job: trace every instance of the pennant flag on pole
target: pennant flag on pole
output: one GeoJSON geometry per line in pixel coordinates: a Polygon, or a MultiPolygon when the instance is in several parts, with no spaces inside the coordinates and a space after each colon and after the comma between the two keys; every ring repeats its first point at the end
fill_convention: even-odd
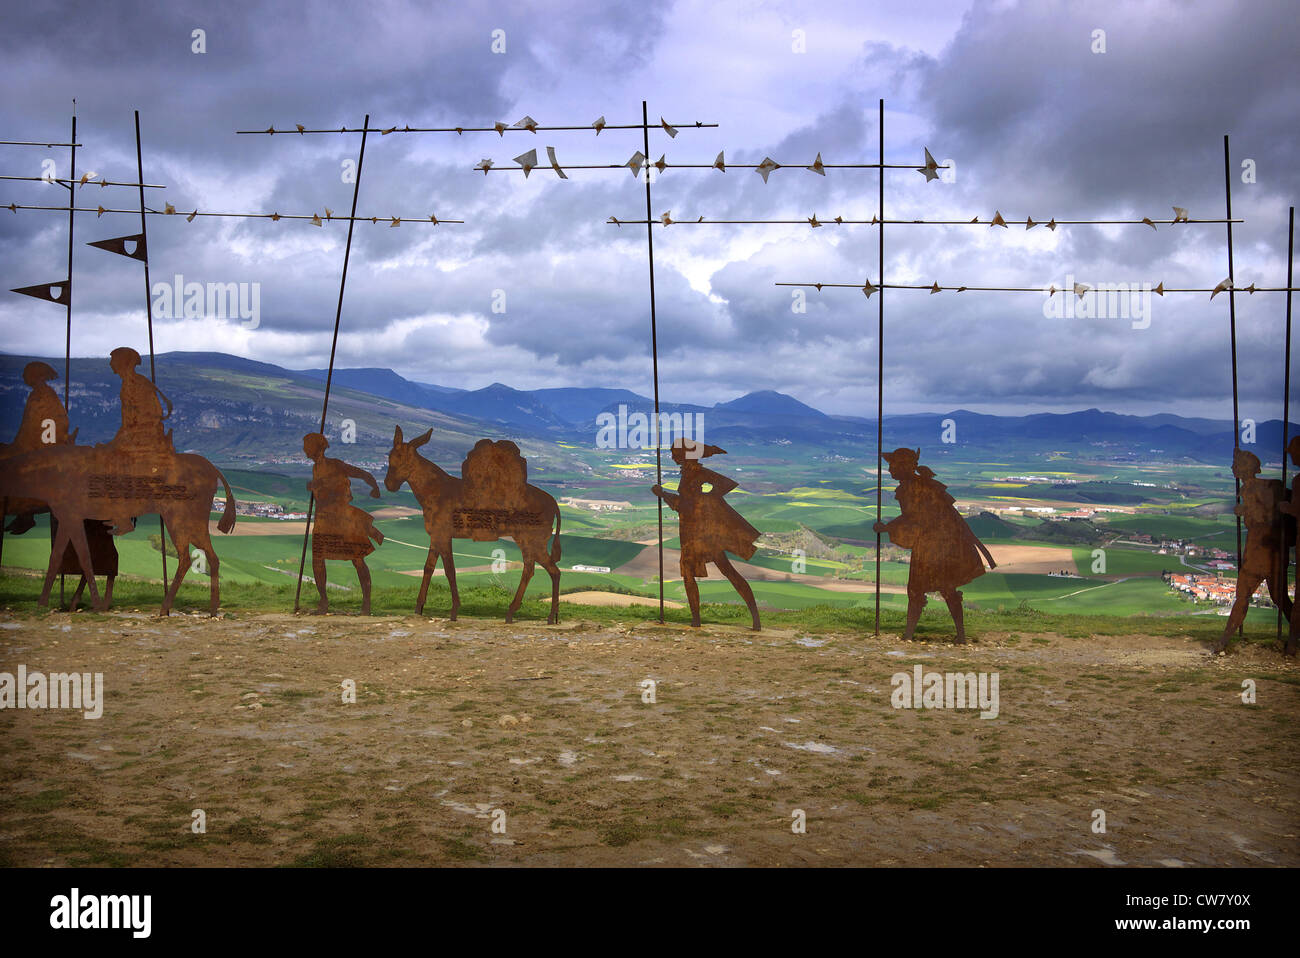
{"type": "Polygon", "coordinates": [[[638,177],[640,169],[646,158],[640,151],[636,151],[625,165],[631,169],[634,177],[638,177]]]}
{"type": "Polygon", "coordinates": [[[1219,293],[1233,288],[1231,278],[1225,278],[1222,282],[1215,287],[1210,296],[1211,300],[1219,293]]]}
{"type": "Polygon", "coordinates": [[[482,170],[486,174],[493,165],[493,161],[488,158],[484,158],[473,168],[476,170],[482,170]]]}
{"type": "Polygon", "coordinates": [[[666,123],[666,122],[661,115],[661,125],[671,138],[675,138],[678,132],[678,130],[666,123]]]}
{"type": "Polygon", "coordinates": [[[724,151],[720,151],[713,165],[713,167],[723,172],[726,171],[724,155],[724,151]]]}
{"type": "Polygon", "coordinates": [[[527,115],[513,125],[516,128],[526,129],[536,135],[538,123],[532,117],[527,115]]]}
{"type": "Polygon", "coordinates": [[[820,152],[819,152],[816,157],[813,164],[808,167],[809,170],[825,177],[824,166],[820,152]]]}
{"type": "Polygon", "coordinates": [[[768,181],[768,177],[772,171],[779,168],[779,165],[769,157],[765,157],[763,161],[756,167],[756,171],[763,179],[766,185],[768,181]]]}
{"type": "Polygon", "coordinates": [[[12,289],[13,292],[54,303],[66,303],[70,293],[71,279],[33,286],[12,289]]]}
{"type": "Polygon", "coordinates": [[[1188,211],[1184,208],[1173,206],[1172,208],[1175,214],[1173,222],[1187,222],[1189,216],[1188,211]]]}
{"type": "Polygon", "coordinates": [[[595,130],[598,137],[600,132],[606,125],[605,117],[603,115],[591,124],[595,130]]]}
{"type": "Polygon", "coordinates": [[[147,251],[144,233],[127,236],[91,242],[87,245],[138,260],[142,262],[147,262],[147,251]],[[129,243],[132,247],[129,251],[127,248],[129,243]]]}
{"type": "Polygon", "coordinates": [[[990,226],[1001,226],[1004,228],[1009,228],[1003,218],[1000,212],[995,210],[995,215],[993,219],[990,223],[990,226]]]}

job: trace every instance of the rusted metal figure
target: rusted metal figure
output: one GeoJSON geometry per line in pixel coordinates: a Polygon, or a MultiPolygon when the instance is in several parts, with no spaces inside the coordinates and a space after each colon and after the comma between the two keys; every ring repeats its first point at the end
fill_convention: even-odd
{"type": "MultiPolygon", "coordinates": [[[[1300,471],[1297,472],[1293,480],[1290,497],[1279,505],[1279,509],[1290,521],[1284,521],[1285,531],[1289,532],[1283,545],[1295,545],[1297,541],[1297,525],[1300,520],[1300,471]]],[[[1296,656],[1298,640],[1300,636],[1300,614],[1296,611],[1300,604],[1293,601],[1289,616],[1289,633],[1284,648],[1284,654],[1296,656]]],[[[1280,559],[1281,582],[1281,590],[1285,595],[1288,591],[1290,548],[1284,548],[1280,559]]],[[[1290,438],[1287,448],[1292,464],[1300,470],[1300,435],[1290,438]]]]}
{"type": "MultiPolygon", "coordinates": [[[[9,458],[0,474],[0,497],[46,501],[57,526],[40,602],[45,607],[64,553],[71,545],[96,609],[106,609],[95,582],[95,568],[85,526],[85,520],[107,520],[115,535],[131,531],[134,516],[159,513],[180,557],[188,556],[191,544],[205,553],[210,577],[210,612],[215,615],[219,605],[219,561],[208,534],[211,504],[219,483],[225,487],[227,503],[217,529],[228,534],[235,522],[235,501],[225,477],[206,458],[191,454],[176,454],[161,429],[162,414],[150,382],[147,401],[132,372],[140,356],[132,349],[114,350],[112,367],[123,376],[123,427],[113,442],[92,448],[56,442],[9,458]]],[[[190,564],[181,560],[159,612],[168,614],[190,564]]]]}
{"type": "MultiPolygon", "coordinates": [[[[56,391],[47,382],[57,378],[57,372],[48,364],[41,361],[27,363],[23,372],[23,379],[30,389],[14,441],[0,446],[0,459],[5,459],[56,444],[71,444],[68,416],[56,391]]],[[[3,507],[5,516],[15,516],[5,531],[15,535],[24,533],[34,526],[35,516],[49,510],[42,499],[6,499],[3,507]]]]}
{"type": "Polygon", "coordinates": [[[1287,619],[1292,613],[1292,603],[1287,594],[1284,558],[1285,551],[1283,517],[1285,490],[1280,479],[1260,479],[1261,461],[1251,452],[1239,448],[1234,450],[1233,473],[1240,483],[1241,502],[1234,509],[1235,514],[1241,516],[1247,534],[1236,582],[1236,594],[1223,634],[1211,649],[1215,653],[1223,651],[1230,642],[1233,634],[1244,621],[1252,597],[1261,583],[1266,583],[1273,600],[1287,619]]]}
{"type": "Polygon", "coordinates": [[[552,583],[551,608],[546,622],[558,623],[560,538],[560,512],[554,497],[527,482],[526,461],[514,442],[480,440],[462,464],[462,479],[451,475],[417,452],[431,438],[432,430],[405,442],[401,429],[396,426],[384,486],[395,493],[407,482],[422,508],[430,544],[416,605],[416,614],[422,614],[431,577],[441,558],[451,593],[450,619],[455,620],[460,605],[452,547],[454,538],[491,541],[510,537],[522,551],[523,569],[519,585],[505,616],[511,623],[538,563],[549,573],[552,583]]]}
{"type": "MultiPolygon", "coordinates": [[[[44,361],[33,361],[24,367],[23,378],[30,388],[18,429],[13,442],[0,446],[0,460],[56,444],[72,444],[76,433],[69,434],[69,420],[58,394],[47,382],[57,378],[55,370],[44,361]]],[[[100,520],[86,520],[84,525],[93,564],[97,574],[106,576],[105,605],[111,603],[112,586],[118,571],[118,554],[111,536],[100,520]]],[[[4,512],[16,516],[6,531],[20,535],[32,528],[37,514],[48,512],[48,506],[43,500],[6,500],[3,507],[4,512]]],[[[71,599],[70,611],[75,611],[87,583],[74,550],[68,547],[61,558],[60,573],[80,575],[80,581],[71,599]]],[[[52,520],[55,532],[57,536],[57,523],[52,520]]]]}
{"type": "Polygon", "coordinates": [[[707,563],[712,562],[732,584],[750,611],[753,631],[761,628],[759,615],[751,588],[725,554],[730,552],[745,560],[753,556],[760,533],[725,501],[724,496],[739,486],[735,480],[703,467],[700,462],[702,458],[724,454],[725,450],[690,439],[680,438],[671,446],[671,457],[681,470],[678,491],[672,494],[656,484],[650,490],[678,514],[681,546],[680,568],[692,614],[692,627],[701,626],[699,592],[696,578],[708,577],[707,563]]]}
{"type": "Polygon", "coordinates": [[[308,433],[303,440],[304,453],[313,461],[312,478],[307,487],[315,497],[316,512],[312,532],[312,568],[319,599],[315,612],[320,615],[328,611],[329,603],[326,590],[326,560],[345,560],[353,562],[362,592],[362,615],[369,615],[371,605],[371,578],[365,559],[384,538],[369,513],[352,505],[351,480],[364,480],[371,488],[371,498],[380,498],[378,484],[370,473],[343,461],[324,456],[329,441],[320,433],[308,433]]]}
{"type": "Polygon", "coordinates": [[[956,510],[953,499],[927,466],[919,466],[920,449],[901,448],[881,455],[888,464],[890,475],[899,483],[895,493],[902,515],[888,522],[875,522],[874,531],[888,534],[894,544],[911,550],[909,578],[907,588],[908,606],[904,640],[912,639],[928,592],[939,592],[946,602],[954,621],[957,642],[965,643],[961,586],[985,573],[984,560],[992,568],[997,566],[987,549],[956,510]]]}

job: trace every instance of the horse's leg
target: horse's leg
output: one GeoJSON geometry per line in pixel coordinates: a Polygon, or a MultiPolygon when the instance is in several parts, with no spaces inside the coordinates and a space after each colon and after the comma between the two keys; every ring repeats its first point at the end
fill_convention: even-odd
{"type": "Polygon", "coordinates": [[[451,604],[449,620],[456,621],[460,603],[452,547],[452,540],[448,538],[440,550],[442,557],[444,569],[448,580],[451,597],[451,604]]]}
{"type": "MultiPolygon", "coordinates": [[[[183,580],[190,568],[188,536],[179,523],[165,523],[164,527],[169,531],[177,552],[177,570],[173,580],[165,595],[159,616],[168,616],[183,580]]],[[[165,539],[163,543],[165,548],[165,539]]]]}
{"type": "Polygon", "coordinates": [[[552,559],[545,547],[545,540],[543,539],[537,549],[537,560],[550,576],[552,584],[551,606],[547,621],[548,624],[558,624],[558,607],[560,576],[560,570],[556,561],[552,559]]]}
{"type": "Polygon", "coordinates": [[[52,587],[57,571],[61,566],[62,557],[67,547],[70,535],[69,523],[58,523],[58,529],[51,547],[50,559],[41,595],[38,601],[40,607],[47,608],[52,587]]]}
{"type": "Polygon", "coordinates": [[[75,612],[86,585],[86,576],[83,574],[80,579],[77,586],[71,598],[69,612],[75,612]]]}
{"type": "Polygon", "coordinates": [[[535,562],[530,554],[525,553],[523,557],[523,568],[518,589],[508,609],[505,621],[511,624],[515,613],[521,605],[528,584],[534,572],[535,562]]]}
{"type": "Polygon", "coordinates": [[[113,586],[116,576],[110,573],[106,578],[105,594],[104,601],[106,606],[111,606],[113,586]]]}
{"type": "Polygon", "coordinates": [[[207,560],[210,585],[210,615],[216,617],[219,606],[219,559],[212,544],[208,525],[205,520],[197,529],[191,543],[203,552],[207,560]]]}
{"type": "Polygon", "coordinates": [[[77,520],[69,531],[71,542],[81,568],[83,581],[88,584],[92,604],[95,609],[102,611],[107,610],[107,605],[101,600],[96,584],[89,546],[86,536],[83,522],[77,520]]]}
{"type": "Polygon", "coordinates": [[[439,554],[431,542],[424,566],[423,575],[417,599],[415,610],[417,615],[422,615],[426,601],[432,575],[436,569],[439,554]]]}
{"type": "Polygon", "coordinates": [[[363,597],[361,615],[369,615],[371,610],[371,577],[364,559],[359,558],[352,560],[356,570],[363,597]]]}

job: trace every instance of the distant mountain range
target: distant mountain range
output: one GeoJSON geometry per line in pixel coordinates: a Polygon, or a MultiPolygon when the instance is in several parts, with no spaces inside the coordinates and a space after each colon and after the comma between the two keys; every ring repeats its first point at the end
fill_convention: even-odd
{"type": "MultiPolygon", "coordinates": [[[[334,370],[327,435],[337,436],[344,418],[356,423],[357,443],[351,457],[381,459],[390,446],[394,423],[408,430],[434,428],[430,451],[453,467],[478,438],[485,436],[514,438],[531,458],[541,457],[552,471],[576,477],[591,469],[584,454],[594,449],[598,415],[620,408],[650,413],[652,400],[628,389],[576,387],[520,390],[498,383],[474,391],[411,381],[386,368],[349,368],[334,370]]],[[[1064,452],[1073,458],[1112,461],[1188,461],[1228,465],[1233,447],[1232,422],[1180,417],[1174,414],[1131,416],[1091,409],[1072,413],[995,416],[966,411],[886,416],[884,423],[885,447],[922,446],[926,457],[1029,458],[1064,452]]],[[[288,461],[301,458],[301,435],[318,428],[325,370],[294,370],[216,352],[173,352],[156,356],[159,385],[177,406],[170,423],[178,448],[194,448],[219,462],[288,461]]],[[[765,461],[826,457],[874,461],[876,422],[864,418],[828,415],[783,393],[759,390],[716,405],[661,404],[662,412],[703,415],[706,441],[725,445],[732,454],[765,461]]],[[[117,394],[120,383],[104,359],[79,359],[72,361],[71,418],[83,443],[110,439],[120,422],[117,394]]],[[[30,357],[0,354],[0,440],[13,437],[28,390],[20,376],[30,357]]],[[[1282,422],[1258,422],[1254,449],[1265,463],[1281,461],[1282,422]]],[[[45,360],[61,372],[62,358],[45,360]]]]}

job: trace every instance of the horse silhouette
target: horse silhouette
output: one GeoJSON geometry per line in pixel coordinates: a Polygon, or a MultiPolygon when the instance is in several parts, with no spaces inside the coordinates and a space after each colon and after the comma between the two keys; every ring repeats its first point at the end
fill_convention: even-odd
{"type": "Polygon", "coordinates": [[[456,581],[452,544],[455,538],[483,541],[511,538],[522,552],[523,570],[517,591],[507,611],[506,622],[511,622],[539,562],[549,573],[552,581],[551,609],[546,622],[558,623],[560,536],[560,512],[554,497],[525,481],[526,467],[515,443],[481,440],[466,461],[462,478],[454,477],[420,454],[417,449],[431,439],[432,429],[406,443],[397,425],[384,483],[389,492],[396,492],[407,482],[421,507],[430,544],[416,605],[416,614],[422,614],[432,573],[441,557],[451,592],[450,620],[456,620],[460,602],[456,581]],[[548,553],[547,542],[554,526],[554,536],[548,553]]]}
{"type": "MultiPolygon", "coordinates": [[[[226,489],[225,509],[217,528],[228,534],[235,524],[235,499],[223,474],[205,458],[192,454],[159,454],[156,450],[135,451],[67,445],[56,445],[8,458],[0,475],[0,497],[39,499],[45,502],[58,525],[39,603],[47,607],[53,582],[68,544],[72,546],[89,589],[93,606],[102,612],[108,605],[99,595],[84,523],[88,519],[114,520],[120,517],[159,513],[180,555],[177,572],[165,595],[160,614],[167,615],[190,565],[185,560],[192,543],[205,553],[210,581],[210,613],[215,615],[219,605],[219,560],[211,544],[208,526],[212,501],[219,483],[226,489]]],[[[130,530],[118,525],[114,530],[117,535],[130,530]]]]}

